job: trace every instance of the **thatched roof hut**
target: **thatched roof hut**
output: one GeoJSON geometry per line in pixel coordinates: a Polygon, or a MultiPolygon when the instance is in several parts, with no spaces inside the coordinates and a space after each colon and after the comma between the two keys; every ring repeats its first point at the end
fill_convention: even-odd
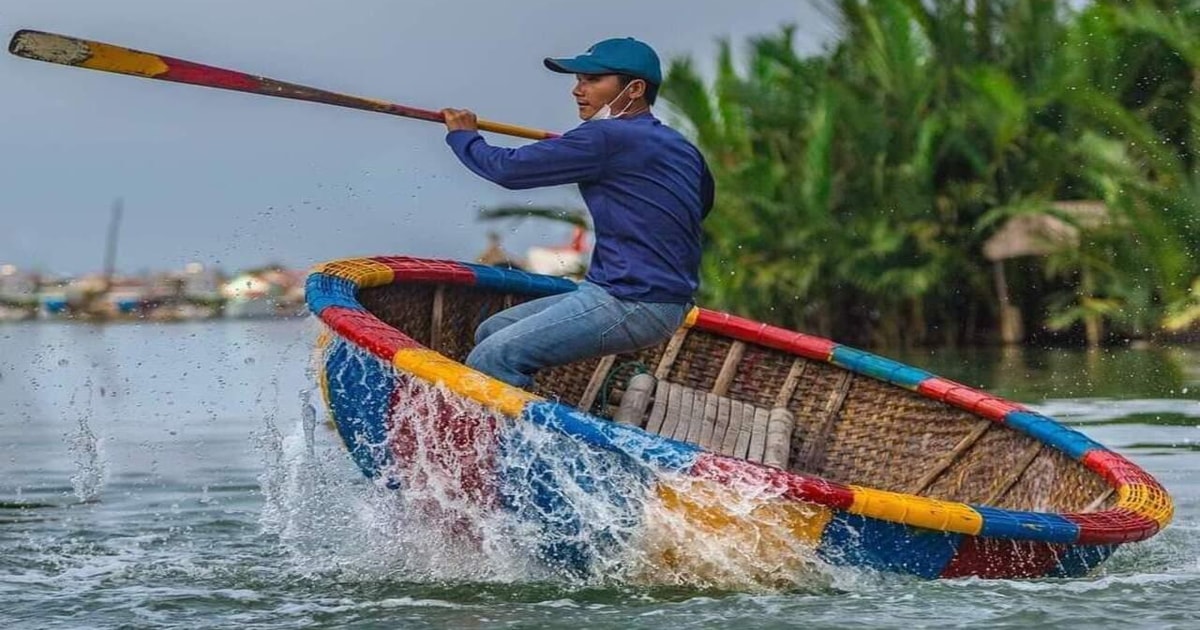
{"type": "MultiPolygon", "coordinates": [[[[1096,229],[1104,227],[1114,220],[1106,204],[1099,201],[1058,201],[1051,204],[1052,212],[1023,214],[1013,217],[1003,224],[997,232],[982,245],[984,257],[993,262],[995,283],[1000,307],[1000,324],[1002,340],[1006,343],[1019,343],[1023,337],[1022,318],[1018,309],[1010,303],[1004,269],[1003,260],[1025,256],[1043,256],[1079,246],[1081,229],[1096,229]]],[[[1099,333],[1098,322],[1088,322],[1088,344],[1098,343],[1099,333]]]]}
{"type": "Polygon", "coordinates": [[[1022,256],[1043,256],[1065,249],[1079,246],[1080,227],[1087,229],[1096,229],[1104,226],[1112,220],[1107,205],[1099,201],[1057,201],[1052,204],[1055,213],[1022,214],[1011,218],[990,238],[983,245],[984,256],[990,261],[999,261],[1022,256]]]}

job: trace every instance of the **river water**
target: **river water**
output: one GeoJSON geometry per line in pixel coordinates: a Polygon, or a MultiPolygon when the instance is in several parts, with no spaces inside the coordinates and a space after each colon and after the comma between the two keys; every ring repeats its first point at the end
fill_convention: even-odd
{"type": "Polygon", "coordinates": [[[332,434],[321,423],[305,432],[305,400],[315,399],[306,370],[315,323],[288,321],[95,326],[46,323],[0,325],[0,622],[5,628],[550,627],[640,628],[739,627],[1032,627],[1200,627],[1200,349],[1119,349],[1097,353],[1063,350],[917,352],[897,357],[942,375],[1001,393],[1066,421],[1139,463],[1166,485],[1178,506],[1174,524],[1149,542],[1121,548],[1097,576],[1074,580],[1008,581],[925,581],[828,567],[811,585],[782,592],[750,592],[562,582],[516,566],[481,568],[451,553],[437,563],[414,556],[386,498],[365,485],[332,434]]]}

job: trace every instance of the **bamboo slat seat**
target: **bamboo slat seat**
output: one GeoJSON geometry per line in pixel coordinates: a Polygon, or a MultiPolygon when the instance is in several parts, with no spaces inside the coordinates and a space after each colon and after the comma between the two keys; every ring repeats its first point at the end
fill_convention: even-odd
{"type": "MultiPolygon", "coordinates": [[[[662,436],[691,443],[714,452],[786,469],[795,422],[793,414],[781,407],[769,409],[660,379],[654,386],[654,397],[624,395],[614,418],[617,422],[638,426],[662,436]]],[[[651,375],[640,376],[649,379],[651,375]]]]}

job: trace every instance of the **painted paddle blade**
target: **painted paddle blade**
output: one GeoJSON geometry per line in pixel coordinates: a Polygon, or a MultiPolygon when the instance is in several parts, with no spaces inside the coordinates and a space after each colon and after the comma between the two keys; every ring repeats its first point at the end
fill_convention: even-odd
{"type": "MultiPolygon", "coordinates": [[[[21,30],[15,33],[9,45],[10,53],[27,59],[141,77],[289,99],[320,103],[435,122],[443,122],[440,112],[327,91],[230,70],[99,42],[32,30],[21,30]]],[[[549,132],[502,123],[479,120],[480,130],[533,139],[544,139],[558,136],[549,132]]]]}

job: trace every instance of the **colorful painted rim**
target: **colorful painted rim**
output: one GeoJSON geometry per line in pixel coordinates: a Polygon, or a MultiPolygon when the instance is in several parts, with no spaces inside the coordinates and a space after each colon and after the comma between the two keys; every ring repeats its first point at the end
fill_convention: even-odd
{"type": "Polygon", "coordinates": [[[833,482],[814,476],[793,473],[701,450],[695,446],[601,419],[565,404],[553,402],[488,377],[427,348],[367,311],[357,300],[358,290],[396,283],[423,282],[448,283],[535,296],[573,291],[577,285],[569,280],[463,262],[405,257],[373,257],[338,260],[316,266],[306,280],[306,299],[309,309],[338,336],[403,371],[436,383],[496,411],[570,434],[600,447],[639,454],[642,460],[659,468],[728,484],[744,481],[778,488],[785,499],[821,505],[851,514],[916,527],[971,536],[1062,544],[1107,545],[1135,542],[1151,537],[1172,520],[1174,505],[1163,487],[1140,467],[1075,430],[1020,405],[895,361],[816,337],[701,308],[693,309],[684,325],[787,352],[809,359],[822,361],[896,385],[1015,429],[1056,449],[1103,477],[1118,497],[1111,509],[1089,513],[1048,513],[1010,510],[941,500],[833,482]]]}

